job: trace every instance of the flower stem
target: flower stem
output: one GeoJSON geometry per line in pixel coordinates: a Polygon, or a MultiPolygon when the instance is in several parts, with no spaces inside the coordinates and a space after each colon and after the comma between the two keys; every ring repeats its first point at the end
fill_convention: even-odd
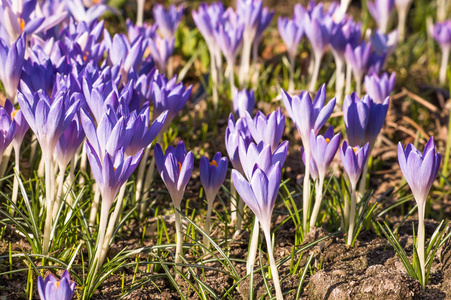
{"type": "Polygon", "coordinates": [[[345,94],[348,95],[351,93],[351,89],[352,73],[352,68],[349,63],[348,65],[347,63],[346,70],[346,81],[345,94]]]}
{"type": "Polygon", "coordinates": [[[367,159],[365,164],[364,167],[359,184],[359,189],[358,193],[359,195],[359,199],[357,199],[357,203],[363,197],[366,191],[366,187],[367,179],[369,164],[369,159],[367,159]]]}
{"type": "Polygon", "coordinates": [[[349,218],[349,226],[347,244],[345,245],[351,246],[353,239],[355,223],[356,205],[356,188],[355,184],[351,184],[351,204],[349,218]]]}
{"type": "Polygon", "coordinates": [[[304,143],[305,159],[306,160],[305,167],[305,172],[303,186],[303,229],[305,233],[309,233],[308,222],[309,209],[310,199],[310,158],[311,160],[310,149],[308,143],[304,143]]]}
{"type": "Polygon", "coordinates": [[[231,224],[235,224],[235,223],[237,219],[238,212],[238,208],[237,193],[235,187],[233,183],[232,174],[230,174],[230,200],[231,208],[230,206],[231,214],[231,224]]]}
{"type": "Polygon", "coordinates": [[[204,226],[204,232],[205,232],[207,236],[204,235],[203,238],[203,242],[204,246],[208,249],[210,248],[210,240],[206,237],[209,236],[210,236],[211,230],[211,222],[210,222],[213,205],[213,203],[215,198],[213,196],[213,199],[208,199],[208,196],[207,199],[207,211],[206,218],[204,226]]]}
{"type": "Polygon", "coordinates": [[[64,167],[60,166],[59,170],[58,183],[57,181],[58,188],[54,206],[52,212],[52,216],[54,220],[61,204],[61,199],[63,195],[63,191],[65,174],[66,167],[64,167]]]}
{"type": "Polygon", "coordinates": [[[53,198],[54,192],[52,188],[53,168],[52,156],[44,154],[45,160],[45,171],[46,193],[46,201],[45,203],[47,212],[46,217],[44,230],[43,247],[43,255],[47,255],[49,250],[50,242],[50,238],[52,223],[52,218],[53,198]]]}
{"type": "Polygon", "coordinates": [[[254,264],[257,252],[258,247],[259,235],[259,222],[257,217],[255,215],[254,220],[254,225],[252,230],[252,234],[248,255],[246,266],[247,273],[245,274],[247,275],[251,274],[254,264]]]}
{"type": "Polygon", "coordinates": [[[143,155],[139,164],[138,173],[136,179],[136,186],[135,197],[137,203],[141,200],[141,195],[143,187],[145,168],[146,168],[147,158],[149,154],[150,150],[150,144],[145,150],[143,155]]]}
{"type": "Polygon", "coordinates": [[[445,85],[446,81],[446,75],[449,58],[450,50],[451,48],[449,47],[442,47],[442,58],[439,77],[439,82],[441,85],[445,85]]]}
{"type": "Polygon", "coordinates": [[[398,27],[397,25],[398,31],[398,40],[399,42],[403,42],[405,38],[405,32],[407,16],[408,9],[409,11],[410,3],[408,6],[401,8],[397,10],[398,14],[398,27]]]}
{"type": "Polygon", "coordinates": [[[323,54],[322,53],[320,54],[315,55],[314,68],[312,78],[310,83],[309,90],[311,91],[315,90],[316,84],[319,74],[321,62],[323,54]]]}
{"type": "Polygon", "coordinates": [[[139,26],[143,26],[144,11],[145,1],[146,0],[137,0],[137,18],[136,25],[139,26]]]}
{"type": "Polygon", "coordinates": [[[345,65],[343,59],[338,57],[339,56],[335,55],[336,73],[336,81],[335,85],[336,89],[336,96],[335,94],[338,103],[342,105],[343,99],[343,91],[345,83],[345,65]]]}
{"type": "Polygon", "coordinates": [[[212,94],[214,110],[217,111],[218,109],[218,88],[217,90],[218,82],[218,75],[215,61],[214,50],[209,47],[210,57],[211,76],[212,80],[212,94]]]}
{"type": "Polygon", "coordinates": [[[105,233],[108,221],[109,212],[111,205],[108,204],[113,202],[108,199],[102,199],[102,203],[101,210],[99,227],[96,244],[97,246],[96,255],[95,253],[94,261],[96,261],[95,268],[95,274],[103,264],[103,260],[101,260],[101,256],[105,239],[105,233]]]}
{"type": "Polygon", "coordinates": [[[93,201],[91,205],[90,215],[89,222],[89,228],[91,228],[94,226],[97,214],[98,209],[100,202],[100,190],[98,185],[96,183],[94,186],[95,191],[93,201]]]}
{"type": "Polygon", "coordinates": [[[283,300],[283,296],[280,284],[277,267],[275,261],[273,253],[273,247],[272,247],[270,231],[269,229],[264,230],[264,232],[267,245],[268,254],[270,262],[271,272],[273,277],[275,289],[276,291],[276,299],[279,300],[283,300]]]}
{"type": "Polygon", "coordinates": [[[310,220],[310,228],[314,227],[316,225],[317,217],[318,216],[322,201],[323,195],[323,186],[324,178],[320,178],[316,181],[315,185],[316,193],[315,195],[316,197],[314,206],[310,220]]]}
{"type": "MultiPolygon", "coordinates": [[[[15,173],[13,184],[12,203],[16,204],[18,195],[19,183],[18,177],[20,173],[20,159],[19,155],[20,151],[20,144],[18,147],[14,147],[15,155],[15,173]]],[[[11,212],[11,216],[14,216],[15,211],[13,209],[11,212]]]]}
{"type": "Polygon", "coordinates": [[[243,42],[243,47],[241,57],[240,69],[239,74],[239,82],[240,88],[243,88],[246,83],[249,79],[249,74],[250,58],[252,46],[252,43],[253,39],[247,38],[245,38],[243,42]]]}
{"type": "Polygon", "coordinates": [[[289,61],[290,65],[289,74],[289,79],[288,92],[293,92],[294,90],[294,81],[295,63],[295,56],[293,55],[289,55],[289,61]]]}
{"type": "Polygon", "coordinates": [[[178,265],[182,262],[181,256],[183,255],[183,242],[181,218],[179,211],[180,209],[180,205],[177,205],[175,211],[175,215],[176,235],[176,240],[177,238],[176,245],[175,262],[177,270],[181,272],[182,271],[182,267],[178,265]]]}
{"type": "Polygon", "coordinates": [[[235,88],[234,75],[234,68],[235,62],[234,60],[230,60],[228,63],[228,72],[230,88],[231,93],[231,97],[233,97],[235,88]]]}
{"type": "Polygon", "coordinates": [[[418,258],[419,258],[422,277],[422,283],[423,289],[424,289],[426,285],[425,268],[425,234],[424,215],[425,205],[426,201],[425,200],[421,202],[417,202],[418,204],[418,225],[417,244],[417,248],[418,258]]]}

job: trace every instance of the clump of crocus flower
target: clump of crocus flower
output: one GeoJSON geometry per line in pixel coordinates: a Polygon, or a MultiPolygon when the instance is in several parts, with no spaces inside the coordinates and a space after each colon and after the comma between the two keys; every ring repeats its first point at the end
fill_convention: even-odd
{"type": "Polygon", "coordinates": [[[356,193],[357,183],[361,175],[363,169],[368,157],[369,153],[369,143],[366,143],[364,147],[357,146],[350,146],[347,141],[344,141],[342,146],[340,150],[341,160],[344,168],[348,176],[350,183],[350,187],[351,203],[350,208],[348,202],[349,201],[345,201],[344,216],[344,223],[347,228],[347,245],[351,247],[354,236],[354,232],[356,209],[356,203],[357,197],[356,193]]]}
{"type": "Polygon", "coordinates": [[[232,177],[237,190],[241,197],[254,213],[260,223],[264,233],[270,262],[271,272],[273,277],[277,300],[282,300],[283,298],[277,268],[274,257],[271,239],[271,218],[278,192],[281,178],[281,167],[280,162],[276,162],[275,164],[270,166],[268,170],[262,170],[257,164],[254,168],[251,178],[247,180],[236,170],[232,170],[232,177]]]}
{"type": "Polygon", "coordinates": [[[418,226],[417,243],[416,247],[420,264],[423,285],[426,281],[425,258],[425,227],[424,222],[425,206],[428,194],[437,175],[440,167],[441,159],[441,155],[436,152],[433,137],[431,137],[425,147],[423,153],[419,152],[412,144],[408,144],[405,149],[401,143],[398,144],[398,161],[403,175],[411,189],[418,207],[418,226]]]}
{"type": "MultiPolygon", "coordinates": [[[[175,211],[176,234],[177,240],[175,258],[175,264],[179,264],[182,260],[181,257],[183,254],[183,239],[181,219],[179,211],[181,208],[181,201],[182,201],[186,186],[192,174],[194,162],[194,157],[191,151],[187,153],[186,148],[182,140],[180,141],[176,148],[169,146],[164,154],[161,146],[157,143],[155,146],[155,159],[158,171],[169,192],[174,205],[175,211]]],[[[181,267],[177,266],[180,271],[181,267]]]]}
{"type": "Polygon", "coordinates": [[[448,64],[450,51],[451,51],[451,20],[447,20],[443,22],[437,22],[433,27],[429,29],[432,35],[439,45],[441,49],[442,53],[441,68],[440,66],[439,81],[441,85],[445,84],[446,80],[446,72],[448,64]]]}
{"type": "MultiPolygon", "coordinates": [[[[227,157],[222,157],[221,153],[218,151],[210,162],[207,157],[203,156],[200,161],[200,178],[202,185],[204,189],[207,200],[207,212],[205,225],[204,230],[207,235],[210,235],[211,230],[210,221],[213,204],[215,198],[219,190],[225,179],[227,172],[228,161],[227,157]]],[[[204,235],[204,246],[208,249],[210,244],[208,238],[204,235]]]]}
{"type": "Polygon", "coordinates": [[[68,300],[72,299],[74,293],[75,287],[75,282],[71,282],[70,277],[68,270],[65,270],[61,277],[59,281],[51,274],[44,279],[40,276],[38,278],[38,292],[41,300],[68,300]]]}
{"type": "Polygon", "coordinates": [[[325,105],[326,97],[326,89],[324,83],[318,91],[313,101],[307,91],[302,91],[300,95],[291,97],[288,93],[282,90],[282,97],[285,107],[296,126],[299,133],[300,133],[306,157],[304,182],[303,189],[303,221],[304,231],[308,233],[308,210],[310,199],[310,161],[311,157],[310,138],[310,133],[313,129],[316,135],[329,118],[333,111],[336,102],[335,97],[325,105]]]}

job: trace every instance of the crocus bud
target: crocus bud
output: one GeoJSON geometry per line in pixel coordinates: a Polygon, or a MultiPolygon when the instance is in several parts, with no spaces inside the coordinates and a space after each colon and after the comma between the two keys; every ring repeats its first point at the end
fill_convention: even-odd
{"type": "Polygon", "coordinates": [[[172,5],[166,10],[162,4],[156,4],[153,8],[153,14],[156,24],[158,24],[158,29],[165,38],[169,39],[173,38],[183,15],[183,5],[178,6],[172,5]]]}
{"type": "Polygon", "coordinates": [[[213,201],[220,188],[224,181],[227,173],[228,161],[227,157],[222,157],[221,153],[218,151],[210,162],[207,157],[203,156],[200,161],[200,179],[205,191],[206,195],[207,201],[213,201]]]}
{"type": "Polygon", "coordinates": [[[344,168],[350,180],[350,182],[354,190],[364,167],[369,154],[369,143],[366,143],[364,147],[361,147],[357,145],[353,147],[349,145],[347,141],[344,141],[342,146],[340,150],[341,160],[344,168]]]}
{"type": "Polygon", "coordinates": [[[368,11],[369,11],[371,15],[377,23],[378,27],[382,32],[386,32],[388,29],[388,23],[392,12],[394,7],[394,0],[374,0],[374,2],[370,1],[367,2],[368,11]]]}
{"type": "Polygon", "coordinates": [[[352,93],[350,96],[346,96],[343,105],[343,117],[346,129],[347,136],[350,144],[353,145],[361,145],[363,141],[365,133],[368,123],[370,111],[370,98],[366,95],[360,99],[359,98],[356,93],[352,93]]]}
{"type": "Polygon", "coordinates": [[[387,97],[389,97],[394,88],[396,79],[396,75],[393,71],[389,77],[387,73],[384,73],[380,76],[374,73],[365,76],[364,82],[366,91],[368,95],[372,98],[375,103],[383,103],[387,97]]]}

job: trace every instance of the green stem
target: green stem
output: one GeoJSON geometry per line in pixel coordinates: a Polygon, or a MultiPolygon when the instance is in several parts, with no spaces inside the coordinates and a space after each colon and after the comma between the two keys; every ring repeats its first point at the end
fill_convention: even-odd
{"type": "Polygon", "coordinates": [[[268,254],[270,262],[271,272],[273,277],[275,290],[276,290],[276,299],[279,300],[283,300],[283,296],[280,284],[278,272],[273,253],[273,249],[271,241],[271,236],[269,228],[264,228],[264,232],[267,245],[268,254]]]}
{"type": "Polygon", "coordinates": [[[252,235],[249,248],[247,261],[246,266],[247,273],[245,274],[247,275],[251,274],[254,264],[257,252],[258,247],[259,233],[260,232],[259,227],[259,222],[257,217],[255,215],[254,220],[254,224],[252,232],[252,235]]]}
{"type": "Polygon", "coordinates": [[[323,195],[323,188],[324,178],[320,178],[316,181],[315,185],[316,191],[315,197],[316,196],[315,202],[310,221],[310,228],[314,227],[316,224],[317,219],[320,209],[322,201],[323,195]]]}

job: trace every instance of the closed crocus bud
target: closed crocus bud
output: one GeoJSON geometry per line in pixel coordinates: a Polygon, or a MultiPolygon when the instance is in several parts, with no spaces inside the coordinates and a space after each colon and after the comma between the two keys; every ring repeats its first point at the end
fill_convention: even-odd
{"type": "Polygon", "coordinates": [[[186,148],[182,140],[180,141],[176,148],[169,146],[164,154],[161,146],[157,143],[155,146],[155,160],[158,171],[170,194],[175,207],[179,209],[184,194],[187,183],[188,183],[192,173],[194,164],[194,157],[191,151],[187,153],[186,148]]]}
{"type": "Polygon", "coordinates": [[[441,155],[436,152],[433,137],[431,137],[427,143],[422,154],[419,150],[418,150],[410,143],[404,148],[400,142],[398,145],[398,159],[400,167],[404,177],[409,185],[415,198],[415,199],[419,206],[424,204],[434,181],[438,173],[441,161],[441,155]]]}
{"type": "Polygon", "coordinates": [[[207,157],[203,156],[200,161],[200,179],[205,191],[206,195],[207,201],[213,201],[225,179],[227,173],[228,161],[227,157],[222,157],[222,154],[218,151],[210,162],[207,157]]]}
{"type": "Polygon", "coordinates": [[[271,22],[274,15],[274,10],[270,10],[266,7],[265,6],[262,10],[260,17],[258,21],[257,31],[256,35],[254,39],[254,45],[259,43],[259,42],[264,31],[269,25],[271,22]]]}
{"type": "Polygon", "coordinates": [[[150,53],[158,68],[161,73],[165,73],[169,59],[173,53],[174,47],[175,38],[162,38],[157,35],[154,39],[148,39],[148,45],[150,53]]]}
{"type": "Polygon", "coordinates": [[[282,113],[280,108],[266,116],[259,110],[253,119],[247,112],[246,117],[246,121],[249,130],[253,138],[256,143],[260,143],[262,141],[271,147],[271,151],[275,151],[279,144],[283,134],[285,127],[285,115],[282,113]]]}
{"type": "Polygon", "coordinates": [[[54,156],[59,165],[61,169],[65,169],[71,159],[72,159],[85,137],[83,129],[79,121],[78,113],[74,117],[74,118],[66,129],[61,135],[55,148],[54,156]]]}
{"type": "Polygon", "coordinates": [[[158,24],[158,29],[165,38],[169,39],[173,38],[182,18],[183,14],[183,7],[181,4],[180,6],[172,5],[166,10],[162,4],[155,4],[153,8],[153,14],[156,24],[158,24]]]}
{"type": "MultiPolygon", "coordinates": [[[[310,176],[314,181],[318,179],[319,178],[317,166],[315,161],[312,155],[311,156],[310,163],[310,167],[309,172],[310,170],[310,176]]],[[[306,156],[305,151],[303,147],[300,148],[302,149],[300,149],[302,161],[305,167],[306,163],[306,156]]]]}
{"type": "Polygon", "coordinates": [[[38,292],[41,300],[68,300],[72,299],[74,292],[75,286],[75,282],[71,283],[69,271],[65,270],[59,282],[53,275],[48,275],[44,280],[40,275],[38,278],[38,292]]]}
{"type": "Polygon", "coordinates": [[[243,37],[244,25],[237,23],[228,23],[227,26],[220,24],[214,32],[215,39],[224,56],[225,56],[228,63],[232,66],[234,63],[239,50],[243,41],[243,37]]]}
{"type": "Polygon", "coordinates": [[[0,80],[3,84],[6,94],[9,99],[13,100],[15,99],[18,86],[24,62],[24,58],[26,46],[26,40],[25,35],[21,35],[11,46],[7,45],[1,38],[0,41],[0,80]]]}
{"type": "Polygon", "coordinates": [[[255,102],[254,91],[251,89],[247,90],[245,89],[241,91],[234,90],[233,104],[233,108],[235,113],[238,117],[238,118],[242,118],[246,116],[246,112],[250,114],[252,114],[255,106],[255,102]]]}
{"type": "Polygon", "coordinates": [[[301,24],[295,21],[285,17],[279,17],[278,22],[278,30],[280,35],[286,46],[287,50],[288,56],[292,64],[296,55],[299,44],[302,38],[304,33],[304,29],[301,24]]]}
{"type": "Polygon", "coordinates": [[[345,54],[346,61],[349,66],[351,66],[352,71],[358,85],[360,85],[363,76],[368,70],[370,58],[371,50],[371,43],[364,42],[363,40],[360,44],[353,48],[349,43],[346,47],[345,54]]]}
{"type": "Polygon", "coordinates": [[[365,76],[364,82],[366,91],[368,95],[372,98],[375,103],[383,103],[387,97],[389,97],[395,86],[396,76],[395,71],[388,76],[388,73],[384,73],[380,76],[374,73],[365,76]]]}
{"type": "Polygon", "coordinates": [[[389,97],[387,97],[383,103],[375,103],[370,97],[370,107],[369,111],[368,122],[365,132],[363,140],[369,142],[370,146],[370,150],[373,147],[379,133],[384,124],[389,106],[389,97]]]}
{"type": "Polygon", "coordinates": [[[243,173],[243,169],[240,160],[238,146],[239,148],[239,141],[241,136],[248,146],[252,141],[252,137],[248,129],[245,119],[239,118],[236,123],[232,113],[231,115],[230,113],[228,121],[228,126],[225,133],[225,144],[228,155],[233,167],[239,171],[239,172],[243,173]]]}
{"type": "Polygon", "coordinates": [[[451,20],[447,20],[443,22],[437,22],[433,27],[429,29],[437,43],[439,44],[442,51],[442,58],[440,71],[439,80],[442,85],[446,83],[446,73],[451,47],[451,20]]]}
{"type": "Polygon", "coordinates": [[[369,143],[366,143],[364,147],[361,147],[357,145],[353,147],[349,145],[347,141],[344,141],[340,151],[341,160],[344,168],[350,180],[352,186],[354,191],[369,154],[369,143]]]}
{"type": "Polygon", "coordinates": [[[239,19],[244,25],[244,30],[243,34],[246,39],[253,40],[257,32],[259,20],[262,12],[263,4],[263,0],[237,0],[237,14],[239,19]]]}
{"type": "Polygon", "coordinates": [[[394,6],[394,0],[374,0],[374,2],[370,1],[367,1],[367,4],[368,10],[371,15],[376,22],[378,26],[379,30],[380,30],[385,33],[388,29],[388,25],[391,13],[392,13],[394,6]]]}
{"type": "Polygon", "coordinates": [[[347,137],[351,145],[360,145],[362,144],[368,123],[370,111],[370,98],[366,95],[360,99],[355,92],[350,95],[346,96],[343,105],[343,117],[346,129],[347,137]]]}

